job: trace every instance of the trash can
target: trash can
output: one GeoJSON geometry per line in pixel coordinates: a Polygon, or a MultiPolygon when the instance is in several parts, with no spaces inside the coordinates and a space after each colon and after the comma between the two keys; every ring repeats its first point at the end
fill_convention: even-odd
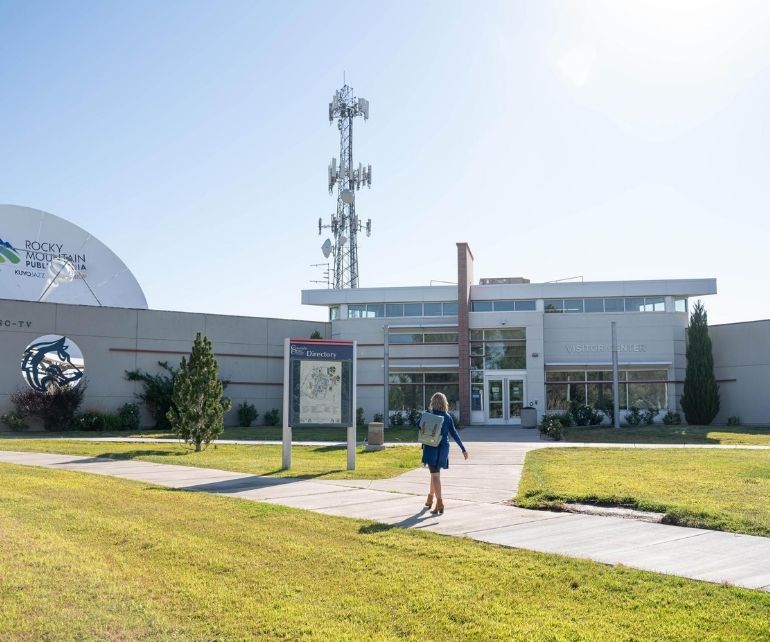
{"type": "Polygon", "coordinates": [[[368,424],[367,445],[365,450],[369,451],[380,450],[384,448],[384,422],[371,422],[368,424]]]}
{"type": "Polygon", "coordinates": [[[537,412],[536,408],[532,407],[525,407],[521,409],[521,428],[537,428],[537,412]]]}

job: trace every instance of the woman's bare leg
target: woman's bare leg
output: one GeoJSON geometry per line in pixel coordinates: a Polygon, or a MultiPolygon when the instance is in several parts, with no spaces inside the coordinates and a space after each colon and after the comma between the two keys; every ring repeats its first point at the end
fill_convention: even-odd
{"type": "Polygon", "coordinates": [[[437,502],[442,502],[442,495],[440,477],[440,472],[431,474],[432,488],[436,498],[437,502]]]}

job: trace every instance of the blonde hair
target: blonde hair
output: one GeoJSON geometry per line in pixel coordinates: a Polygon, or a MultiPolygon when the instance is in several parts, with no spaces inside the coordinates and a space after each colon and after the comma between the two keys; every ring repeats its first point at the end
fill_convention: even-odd
{"type": "Polygon", "coordinates": [[[430,408],[441,411],[446,412],[448,411],[448,402],[446,397],[442,392],[437,392],[431,397],[430,404],[430,408]]]}

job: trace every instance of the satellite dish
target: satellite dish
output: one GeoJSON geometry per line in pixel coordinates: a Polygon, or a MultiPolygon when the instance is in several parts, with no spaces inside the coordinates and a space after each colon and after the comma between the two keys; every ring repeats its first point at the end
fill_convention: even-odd
{"type": "Polygon", "coordinates": [[[330,255],[332,250],[332,245],[331,240],[327,238],[323,244],[321,248],[324,256],[325,258],[329,258],[330,255]]]}
{"type": "Polygon", "coordinates": [[[344,189],[341,193],[342,202],[348,205],[352,204],[354,199],[354,195],[353,191],[349,189],[344,189]]]}
{"type": "Polygon", "coordinates": [[[55,288],[61,285],[71,283],[75,278],[77,271],[71,261],[64,257],[55,257],[48,263],[47,274],[47,278],[38,301],[45,301],[55,288]]]}

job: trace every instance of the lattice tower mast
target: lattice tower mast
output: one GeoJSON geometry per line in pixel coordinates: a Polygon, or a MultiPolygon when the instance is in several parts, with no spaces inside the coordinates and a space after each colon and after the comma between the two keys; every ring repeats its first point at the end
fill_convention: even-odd
{"type": "Polygon", "coordinates": [[[365,230],[368,237],[371,233],[371,218],[364,225],[357,216],[355,206],[355,193],[363,184],[371,188],[372,165],[363,166],[359,163],[358,168],[353,169],[353,119],[361,115],[367,121],[369,116],[369,103],[366,99],[354,97],[352,88],[345,84],[342,88],[336,91],[332,100],[329,104],[329,120],[331,124],[336,118],[340,136],[340,158],[338,167],[336,158],[332,158],[328,171],[328,187],[330,195],[337,186],[337,212],[331,216],[331,225],[325,225],[319,218],[319,236],[323,228],[330,228],[334,238],[333,244],[328,238],[322,247],[325,256],[333,255],[333,287],[337,289],[359,287],[358,247],[357,236],[359,231],[365,230]]]}

